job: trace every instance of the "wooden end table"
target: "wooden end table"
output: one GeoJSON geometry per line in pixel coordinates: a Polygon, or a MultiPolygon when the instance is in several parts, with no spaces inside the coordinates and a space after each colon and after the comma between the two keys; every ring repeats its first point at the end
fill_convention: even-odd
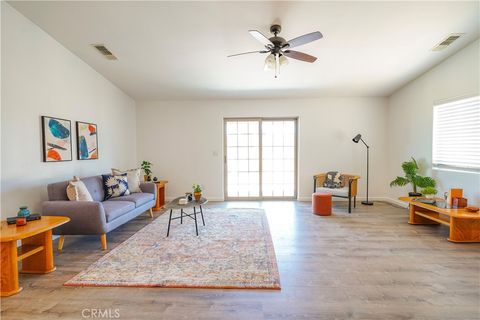
{"type": "Polygon", "coordinates": [[[153,208],[154,211],[158,211],[162,209],[165,205],[165,192],[166,184],[169,182],[165,180],[160,180],[155,182],[154,182],[156,186],[157,190],[157,196],[155,205],[153,208]]]}
{"type": "Polygon", "coordinates": [[[8,225],[6,221],[1,221],[1,297],[15,295],[23,289],[19,287],[18,272],[18,262],[22,260],[22,266],[21,273],[33,273],[40,274],[49,273],[55,270],[53,257],[52,238],[52,229],[70,221],[70,218],[57,216],[42,216],[40,220],[30,221],[24,226],[8,225]],[[21,240],[22,244],[21,247],[17,248],[17,240],[21,240]]]}
{"type": "Polygon", "coordinates": [[[448,240],[452,242],[480,242],[480,214],[468,212],[464,209],[458,209],[445,207],[444,203],[441,198],[436,199],[439,205],[426,204],[421,202],[415,201],[415,197],[400,197],[399,200],[409,203],[409,224],[415,225],[422,224],[442,224],[450,227],[450,232],[448,240]]]}

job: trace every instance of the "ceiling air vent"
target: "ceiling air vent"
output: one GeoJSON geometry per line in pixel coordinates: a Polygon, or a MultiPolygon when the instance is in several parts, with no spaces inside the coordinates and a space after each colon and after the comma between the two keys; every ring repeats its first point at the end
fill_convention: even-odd
{"type": "Polygon", "coordinates": [[[105,47],[105,45],[101,44],[93,44],[94,47],[104,56],[108,59],[111,60],[117,60],[117,58],[110,50],[105,47]]]}
{"type": "Polygon", "coordinates": [[[440,51],[444,49],[450,45],[464,34],[460,33],[454,33],[456,34],[451,34],[437,45],[431,50],[434,51],[440,51]]]}

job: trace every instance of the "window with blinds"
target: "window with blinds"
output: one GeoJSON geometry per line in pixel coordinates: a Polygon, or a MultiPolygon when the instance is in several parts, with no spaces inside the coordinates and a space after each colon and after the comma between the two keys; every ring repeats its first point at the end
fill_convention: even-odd
{"type": "Polygon", "coordinates": [[[476,96],[434,106],[433,123],[433,157],[432,161],[434,169],[446,169],[475,172],[480,173],[480,97],[476,96]]]}

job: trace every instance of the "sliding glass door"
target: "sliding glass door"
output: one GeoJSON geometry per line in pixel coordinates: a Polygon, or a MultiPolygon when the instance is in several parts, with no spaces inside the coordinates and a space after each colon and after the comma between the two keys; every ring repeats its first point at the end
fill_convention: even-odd
{"type": "Polygon", "coordinates": [[[296,147],[295,143],[296,139],[296,120],[264,120],[262,123],[262,184],[262,197],[294,197],[296,193],[295,191],[296,163],[296,147]]]}
{"type": "Polygon", "coordinates": [[[231,120],[225,121],[225,146],[226,185],[226,198],[256,198],[260,197],[260,169],[259,158],[260,150],[259,143],[260,121],[256,120],[231,120]]]}
{"type": "Polygon", "coordinates": [[[246,119],[240,118],[238,119],[225,119],[225,178],[225,199],[273,199],[278,198],[287,199],[296,197],[297,155],[296,149],[297,133],[297,119],[269,118],[258,118],[246,119]]]}

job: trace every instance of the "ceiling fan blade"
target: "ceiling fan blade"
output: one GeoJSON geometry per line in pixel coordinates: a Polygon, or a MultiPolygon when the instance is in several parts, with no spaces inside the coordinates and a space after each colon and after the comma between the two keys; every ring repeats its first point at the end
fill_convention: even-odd
{"type": "Polygon", "coordinates": [[[226,57],[232,57],[242,55],[254,53],[266,53],[270,51],[260,50],[262,51],[253,51],[241,53],[229,55],[226,57]]]}
{"type": "Polygon", "coordinates": [[[291,50],[285,50],[287,51],[283,51],[283,54],[288,57],[306,62],[312,63],[316,61],[317,59],[316,57],[309,55],[305,53],[300,52],[291,50]]]}
{"type": "Polygon", "coordinates": [[[320,39],[324,36],[318,31],[303,35],[288,41],[287,48],[291,48],[306,44],[320,39]]]}
{"type": "Polygon", "coordinates": [[[257,30],[249,30],[250,35],[251,35],[265,46],[268,47],[274,47],[274,45],[267,37],[257,30]]]}

